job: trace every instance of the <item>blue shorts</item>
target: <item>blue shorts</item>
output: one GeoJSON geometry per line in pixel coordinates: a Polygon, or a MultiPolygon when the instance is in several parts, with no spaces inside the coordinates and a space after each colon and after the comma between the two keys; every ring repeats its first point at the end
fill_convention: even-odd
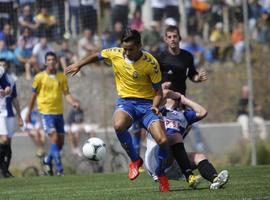
{"type": "Polygon", "coordinates": [[[129,116],[133,119],[133,123],[134,121],[138,121],[142,126],[148,130],[152,122],[161,120],[161,117],[155,114],[151,111],[152,104],[152,100],[143,99],[135,98],[119,98],[116,103],[116,109],[114,110],[121,110],[129,114],[129,116]]]}
{"type": "Polygon", "coordinates": [[[46,134],[49,134],[55,131],[59,134],[63,134],[65,133],[64,128],[64,119],[63,114],[42,114],[42,122],[43,128],[46,134]]]}

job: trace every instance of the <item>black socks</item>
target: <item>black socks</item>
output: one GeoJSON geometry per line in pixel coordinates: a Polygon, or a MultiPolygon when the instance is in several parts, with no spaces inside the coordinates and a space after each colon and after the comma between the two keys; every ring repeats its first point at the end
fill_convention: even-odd
{"type": "Polygon", "coordinates": [[[206,159],[201,161],[198,164],[198,169],[202,177],[211,182],[213,182],[213,181],[217,176],[217,172],[216,170],[210,162],[206,159]]]}
{"type": "Polygon", "coordinates": [[[179,166],[183,174],[185,175],[187,181],[190,175],[193,175],[192,170],[187,153],[184,146],[184,143],[177,143],[173,145],[172,144],[171,148],[173,155],[179,166]]]}

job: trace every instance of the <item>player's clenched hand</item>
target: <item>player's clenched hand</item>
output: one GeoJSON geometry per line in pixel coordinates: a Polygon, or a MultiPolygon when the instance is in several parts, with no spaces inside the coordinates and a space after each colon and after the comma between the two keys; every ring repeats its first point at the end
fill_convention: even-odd
{"type": "Polygon", "coordinates": [[[78,108],[80,108],[80,103],[78,101],[74,101],[73,103],[73,107],[78,108]]]}
{"type": "Polygon", "coordinates": [[[159,109],[157,107],[153,106],[152,105],[151,110],[152,112],[158,115],[159,113],[159,109]]]}
{"type": "Polygon", "coordinates": [[[75,64],[71,64],[73,65],[70,65],[64,69],[64,73],[67,75],[69,75],[73,76],[79,72],[80,71],[80,67],[75,64]]]}

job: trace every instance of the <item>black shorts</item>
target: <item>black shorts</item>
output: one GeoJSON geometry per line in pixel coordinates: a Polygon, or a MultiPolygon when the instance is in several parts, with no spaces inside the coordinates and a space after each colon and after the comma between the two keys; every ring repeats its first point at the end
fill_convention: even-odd
{"type": "Polygon", "coordinates": [[[176,6],[166,6],[165,11],[167,19],[168,18],[172,18],[176,20],[178,23],[180,20],[179,8],[176,6]]]}
{"type": "Polygon", "coordinates": [[[161,21],[163,17],[165,10],[164,8],[152,8],[153,16],[152,14],[153,18],[153,21],[161,21]]]}

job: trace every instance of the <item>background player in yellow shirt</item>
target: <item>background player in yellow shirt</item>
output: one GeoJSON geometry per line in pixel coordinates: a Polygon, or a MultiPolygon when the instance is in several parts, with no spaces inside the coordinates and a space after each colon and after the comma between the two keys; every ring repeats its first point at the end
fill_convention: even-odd
{"type": "Polygon", "coordinates": [[[56,175],[63,175],[63,168],[61,160],[60,152],[63,146],[64,142],[64,129],[63,106],[62,95],[64,95],[66,99],[71,105],[75,107],[79,107],[78,101],[69,93],[69,89],[67,79],[65,75],[61,72],[57,72],[57,59],[56,54],[52,52],[48,52],[45,56],[45,63],[46,69],[35,76],[32,86],[32,90],[33,92],[28,105],[28,110],[25,121],[28,123],[30,122],[30,114],[33,108],[34,104],[37,98],[37,107],[42,116],[43,129],[48,136],[51,143],[50,149],[47,155],[44,159],[43,162],[46,167],[45,171],[46,175],[53,175],[52,166],[52,160],[54,160],[56,167],[56,175]]]}
{"type": "MultiPolygon", "coordinates": [[[[69,66],[65,69],[65,73],[74,75],[85,65],[96,61],[103,60],[108,63],[111,64],[115,75],[116,86],[119,98],[116,103],[116,109],[113,118],[113,125],[118,138],[123,148],[125,149],[131,160],[129,167],[129,179],[134,180],[139,174],[139,168],[144,163],[135,150],[133,145],[131,136],[128,130],[134,120],[138,120],[140,124],[150,132],[155,140],[160,146],[159,159],[160,163],[167,155],[167,140],[163,123],[158,115],[158,110],[162,97],[161,81],[162,79],[159,65],[154,57],[150,54],[141,50],[141,38],[139,33],[135,30],[127,29],[123,34],[121,41],[122,48],[115,48],[105,49],[98,53],[90,55],[74,64],[69,66]]],[[[161,164],[156,170],[160,182],[165,182],[165,187],[160,187],[160,191],[167,192],[169,189],[167,178],[162,172],[162,165],[161,164]]]]}

